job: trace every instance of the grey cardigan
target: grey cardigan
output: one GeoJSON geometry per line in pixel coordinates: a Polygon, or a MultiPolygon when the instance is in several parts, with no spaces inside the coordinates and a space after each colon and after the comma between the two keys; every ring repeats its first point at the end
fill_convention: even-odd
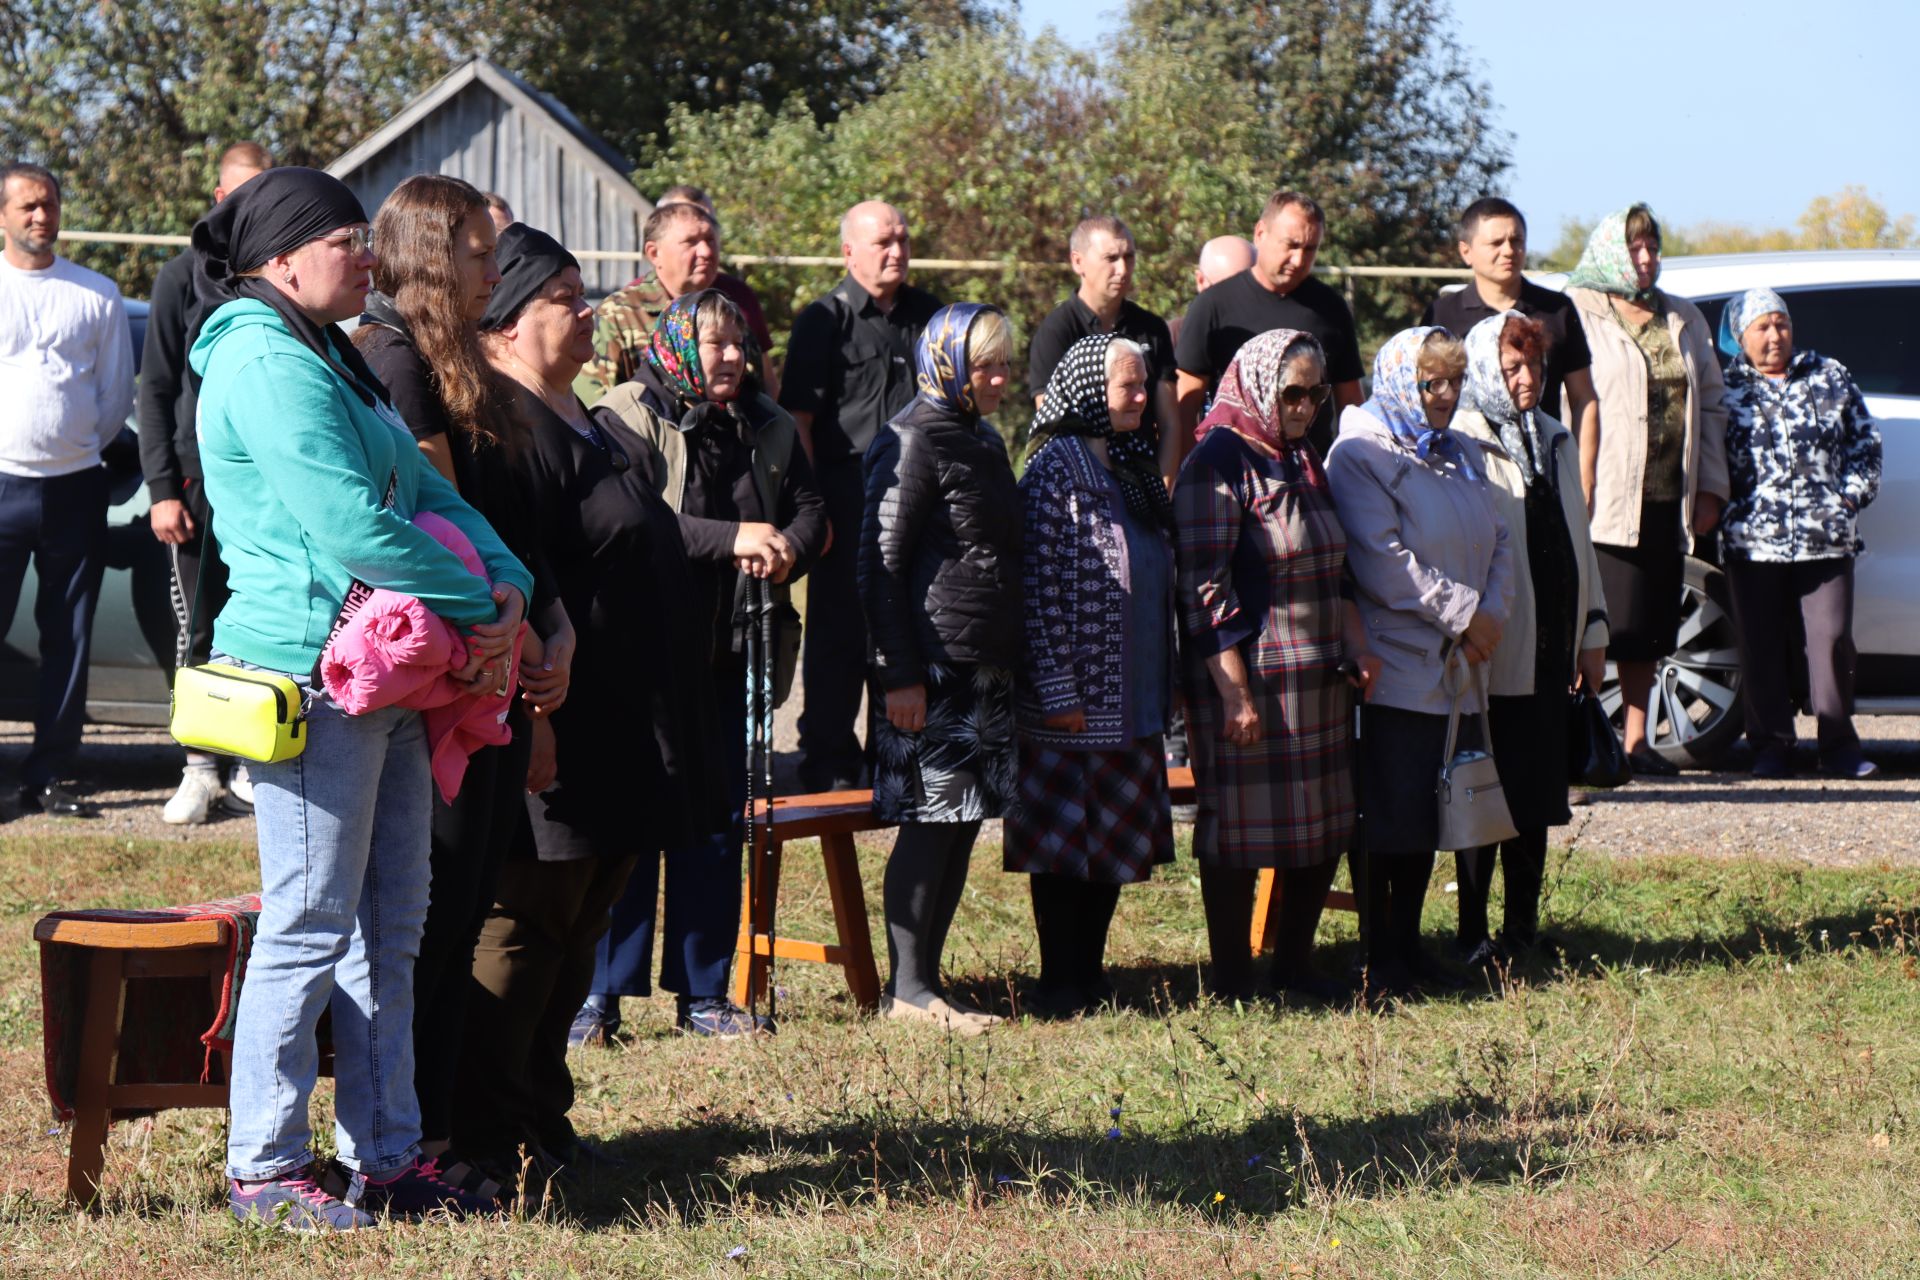
{"type": "MultiPolygon", "coordinates": [[[[1441,686],[1446,657],[1477,611],[1506,622],[1514,567],[1507,529],[1486,486],[1484,458],[1474,441],[1456,436],[1474,475],[1433,453],[1426,461],[1363,407],[1345,408],[1326,466],[1334,504],[1347,537],[1347,561],[1370,648],[1384,665],[1371,697],[1375,704],[1431,714],[1448,714],[1453,700],[1441,686]]],[[[1469,681],[1462,708],[1477,712],[1483,705],[1482,682],[1469,681]]]]}

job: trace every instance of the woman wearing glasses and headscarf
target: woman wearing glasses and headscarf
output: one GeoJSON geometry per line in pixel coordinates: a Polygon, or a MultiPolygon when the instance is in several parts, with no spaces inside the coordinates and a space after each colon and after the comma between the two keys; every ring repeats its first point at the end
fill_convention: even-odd
{"type": "Polygon", "coordinates": [[[469,1037],[457,1145],[468,1157],[519,1169],[515,1153],[524,1146],[542,1172],[592,1159],[567,1117],[574,1091],[566,1059],[569,1026],[591,987],[596,945],[638,856],[692,842],[729,825],[713,713],[710,631],[688,604],[695,589],[677,519],[654,488],[649,448],[610,415],[590,414],[571,389],[583,363],[592,357],[593,318],[576,259],[546,233],[516,222],[498,237],[499,283],[480,322],[482,346],[516,433],[514,463],[560,598],[580,634],[568,699],[548,718],[534,722],[533,761],[526,782],[530,837],[506,864],[475,952],[472,1022],[486,1033],[469,1037]]]}
{"type": "Polygon", "coordinates": [[[1517,835],[1498,845],[1456,852],[1460,952],[1470,967],[1489,967],[1534,946],[1549,827],[1569,822],[1567,754],[1548,747],[1566,741],[1569,691],[1578,682],[1597,692],[1602,678],[1608,632],[1604,601],[1579,478],[1577,446],[1564,426],[1537,407],[1542,387],[1546,333],[1541,323],[1514,310],[1479,321],[1466,336],[1468,368],[1465,394],[1451,429],[1480,444],[1490,492],[1509,530],[1514,567],[1509,620],[1489,668],[1491,745],[1517,835]],[[1505,876],[1505,924],[1497,945],[1489,936],[1487,909],[1496,854],[1505,876]]]}
{"type": "Polygon", "coordinates": [[[866,500],[857,573],[872,645],[869,700],[874,709],[875,817],[900,825],[883,884],[890,967],[882,1016],[933,1023],[966,1035],[984,1031],[998,1019],[948,997],[940,981],[939,958],[965,886],[971,849],[983,820],[1001,815],[1014,792],[1013,673],[1023,648],[1021,601],[1022,505],[1004,443],[984,417],[1000,405],[1010,373],[1013,334],[1003,313],[979,304],[951,304],[935,313],[916,345],[917,395],[905,410],[878,431],[865,456],[866,500]]]}
{"type": "Polygon", "coordinates": [[[1019,696],[1019,792],[1005,823],[1004,869],[1029,875],[1042,972],[1025,1008],[1042,1017],[1069,1017],[1098,1005],[1111,995],[1101,967],[1107,936],[1122,885],[1147,880],[1153,864],[1173,860],[1174,844],[1162,738],[1173,698],[1172,508],[1152,450],[1121,449],[1119,441],[1140,428],[1149,393],[1145,352],[1132,340],[1103,332],[1078,339],[1054,369],[1035,423],[1036,441],[1022,478],[1026,528],[1023,580],[1027,645],[1019,696]]]}
{"type": "Polygon", "coordinates": [[[1719,344],[1730,360],[1726,371],[1727,453],[1731,492],[1721,538],[1740,645],[1747,735],[1755,750],[1754,777],[1789,777],[1795,740],[1789,644],[1797,621],[1804,630],[1806,665],[1822,770],[1842,778],[1871,778],[1878,768],[1863,757],[1852,721],[1855,650],[1851,632],[1854,560],[1860,548],[1858,516],[1877,494],[1881,470],[1881,440],[1858,388],[1845,366],[1810,349],[1798,349],[1785,300],[1771,290],[1755,288],[1731,300],[1723,313],[1719,344]]]}
{"type": "Polygon", "coordinates": [[[1231,1000],[1254,995],[1250,932],[1258,870],[1276,867],[1282,876],[1281,937],[1271,981],[1276,989],[1307,1001],[1338,998],[1345,988],[1312,970],[1312,944],[1325,897],[1356,820],[1349,753],[1353,687],[1366,692],[1379,668],[1344,589],[1348,539],[1337,516],[1326,472],[1306,433],[1331,392],[1318,340],[1300,331],[1272,330],[1248,340],[1233,359],[1180,473],[1174,494],[1191,752],[1198,793],[1193,849],[1199,862],[1216,994],[1231,1000]]]}
{"type": "MultiPolygon", "coordinates": [[[[1434,783],[1443,764],[1454,689],[1466,675],[1457,664],[1484,665],[1498,649],[1509,612],[1513,567],[1508,530],[1488,493],[1480,447],[1450,430],[1467,366],[1463,344],[1443,328],[1417,327],[1395,334],[1376,356],[1371,399],[1345,411],[1328,466],[1334,501],[1347,536],[1347,560],[1370,645],[1384,665],[1362,714],[1358,771],[1364,853],[1356,867],[1369,996],[1405,994],[1421,983],[1460,986],[1420,946],[1421,915],[1440,834],[1434,783]]],[[[1464,718],[1485,709],[1484,683],[1469,677],[1462,700],[1462,733],[1470,746],[1478,728],[1464,718]]]]}
{"type": "Polygon", "coordinates": [[[200,377],[200,451],[232,594],[214,625],[216,659],[283,674],[308,689],[307,746],[297,759],[253,766],[263,904],[240,1003],[230,1085],[229,1200],[234,1215],[309,1231],[370,1226],[369,1212],[478,1211],[492,1203],[442,1181],[436,1161],[423,1157],[413,1058],[413,968],[428,906],[432,793],[422,714],[397,707],[348,716],[314,678],[322,649],[354,581],[411,596],[470,635],[470,661],[461,676],[482,685],[507,677],[532,578],[484,520],[420,454],[382,384],[337,325],[362,311],[375,262],[365,212],[347,186],[317,170],[289,167],[262,173],[224,201],[193,229],[199,313],[192,323],[190,365],[200,377]],[[318,1068],[314,1028],[332,1006],[339,1160],[356,1174],[347,1204],[314,1157],[308,1107],[318,1068]],[[495,588],[468,570],[457,555],[412,521],[424,511],[449,519],[476,549],[495,588]]]}

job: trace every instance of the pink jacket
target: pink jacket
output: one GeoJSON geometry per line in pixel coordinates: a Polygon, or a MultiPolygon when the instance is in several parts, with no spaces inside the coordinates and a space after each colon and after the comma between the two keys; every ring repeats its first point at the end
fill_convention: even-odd
{"type": "MultiPolygon", "coordinates": [[[[395,706],[423,711],[435,782],[447,802],[458,795],[470,755],[484,746],[506,745],[512,735],[506,719],[512,700],[524,631],[515,640],[510,668],[498,694],[491,689],[477,695],[451,677],[467,660],[467,646],[454,626],[431,613],[414,597],[382,589],[372,591],[335,631],[324,652],[320,672],[327,691],[349,715],[395,706]]],[[[485,578],[484,566],[469,540],[452,523],[430,512],[421,512],[413,522],[456,553],[475,575],[485,578]]]]}

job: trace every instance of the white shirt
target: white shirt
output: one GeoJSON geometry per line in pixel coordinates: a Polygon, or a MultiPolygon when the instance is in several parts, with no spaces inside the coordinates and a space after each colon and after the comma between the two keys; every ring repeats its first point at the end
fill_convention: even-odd
{"type": "Polygon", "coordinates": [[[102,448],[115,437],[131,412],[135,395],[133,347],[123,304],[116,286],[102,275],[58,257],[44,270],[22,270],[0,256],[0,473],[46,478],[78,472],[99,464],[102,448]]]}

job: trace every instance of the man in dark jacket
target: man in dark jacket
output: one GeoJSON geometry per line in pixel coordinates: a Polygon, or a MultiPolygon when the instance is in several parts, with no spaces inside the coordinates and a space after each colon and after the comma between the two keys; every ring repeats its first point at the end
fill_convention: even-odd
{"type": "Polygon", "coordinates": [[[868,645],[855,574],[865,497],[863,456],[878,430],[915,395],[914,344],[940,303],[936,297],[907,283],[911,247],[905,216],[890,204],[871,200],[852,207],[841,220],[841,240],[848,276],[796,317],[787,352],[779,403],[793,415],[825,505],[830,528],[829,543],[809,579],[807,638],[803,655],[804,708],[799,722],[801,786],[810,792],[858,787],[864,754],[854,726],[866,680],[868,645]]]}
{"type": "MultiPolygon", "coordinates": [[[[207,535],[212,517],[202,482],[196,431],[197,381],[186,365],[187,326],[193,303],[193,253],[186,251],[163,266],[153,287],[138,389],[137,414],[141,463],[151,498],[150,521],[155,536],[169,547],[172,560],[172,600],[178,626],[174,666],[202,663],[209,659],[214,620],[227,596],[227,573],[207,535]],[[197,614],[193,607],[195,593],[205,588],[197,614]]],[[[177,825],[206,823],[223,794],[217,760],[212,755],[189,750],[181,784],[163,809],[163,821],[177,825]]],[[[257,143],[241,142],[229,147],[220,157],[214,203],[273,165],[269,154],[257,143]]],[[[251,789],[240,766],[235,768],[224,803],[240,813],[251,809],[251,789]]]]}

